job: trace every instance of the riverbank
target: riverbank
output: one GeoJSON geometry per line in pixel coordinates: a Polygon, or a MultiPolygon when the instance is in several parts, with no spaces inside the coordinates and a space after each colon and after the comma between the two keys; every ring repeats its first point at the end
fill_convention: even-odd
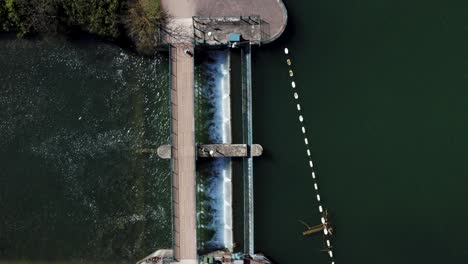
{"type": "Polygon", "coordinates": [[[161,6],[160,0],[153,1],[149,0],[125,0],[93,1],[79,0],[75,1],[63,0],[40,1],[36,0],[28,1],[16,0],[0,1],[0,31],[7,32],[15,32],[18,37],[30,37],[40,34],[76,34],[76,32],[84,32],[92,34],[104,39],[110,40],[124,46],[129,46],[141,54],[152,55],[157,44],[155,37],[159,25],[165,22],[168,17],[161,6]]]}

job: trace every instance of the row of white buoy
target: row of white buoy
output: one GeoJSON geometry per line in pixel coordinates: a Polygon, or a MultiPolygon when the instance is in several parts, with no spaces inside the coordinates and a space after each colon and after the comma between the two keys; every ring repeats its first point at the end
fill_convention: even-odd
{"type": "MultiPolygon", "coordinates": [[[[291,86],[293,90],[293,96],[296,101],[296,106],[299,113],[298,119],[299,119],[301,130],[304,137],[304,143],[305,143],[308,160],[311,171],[312,178],[314,182],[314,187],[316,194],[316,199],[319,204],[318,208],[321,215],[322,215],[321,220],[322,224],[325,224],[326,222],[324,214],[324,210],[322,204],[321,197],[319,193],[319,189],[314,170],[313,163],[311,156],[311,152],[309,148],[309,142],[306,136],[306,130],[304,122],[304,117],[301,112],[303,107],[301,105],[298,101],[299,99],[299,92],[296,88],[297,86],[295,81],[291,79],[291,86]]],[[[329,231],[326,227],[323,231],[325,236],[327,237],[326,243],[327,249],[328,254],[332,261],[331,263],[335,264],[334,257],[331,244],[330,239],[328,239],[329,235],[329,231]]],[[[289,49],[285,47],[284,52],[287,58],[288,72],[289,77],[292,78],[294,74],[292,67],[292,62],[288,55],[289,53],[289,49]]]]}

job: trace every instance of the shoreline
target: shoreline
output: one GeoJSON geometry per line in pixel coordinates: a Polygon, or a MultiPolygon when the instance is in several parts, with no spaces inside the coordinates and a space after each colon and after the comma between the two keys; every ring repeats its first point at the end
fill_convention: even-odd
{"type": "Polygon", "coordinates": [[[157,33],[159,25],[166,23],[168,17],[159,0],[111,0],[94,4],[84,0],[73,1],[65,0],[57,3],[42,2],[35,5],[15,2],[0,2],[0,33],[15,34],[18,38],[35,39],[45,37],[59,37],[72,38],[77,35],[90,34],[95,40],[112,42],[119,46],[133,51],[144,56],[153,55],[158,45],[154,37],[157,33]]]}
{"type": "MultiPolygon", "coordinates": [[[[154,58],[156,55],[156,53],[151,54],[147,54],[139,53],[135,48],[132,42],[128,39],[123,38],[115,40],[110,39],[102,37],[98,35],[83,31],[76,30],[76,31],[65,33],[50,34],[46,33],[38,33],[30,36],[24,37],[18,37],[16,32],[0,32],[0,41],[6,41],[18,39],[26,41],[35,42],[61,41],[65,41],[73,44],[77,44],[90,42],[101,43],[106,45],[110,45],[115,46],[124,50],[129,53],[133,54],[140,57],[149,58],[154,58]]],[[[161,54],[166,54],[169,53],[165,51],[161,54]]],[[[158,53],[162,53],[159,50],[158,53]]]]}

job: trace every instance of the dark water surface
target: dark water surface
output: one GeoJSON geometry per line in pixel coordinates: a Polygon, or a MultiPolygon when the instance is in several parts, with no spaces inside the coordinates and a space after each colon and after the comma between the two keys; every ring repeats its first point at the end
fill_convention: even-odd
{"type": "Polygon", "coordinates": [[[155,154],[141,153],[169,142],[168,59],[162,55],[154,59],[141,58],[115,46],[92,40],[76,40],[72,42],[57,40],[27,41],[1,36],[0,43],[0,262],[23,263],[74,261],[81,263],[115,262],[132,263],[157,249],[171,246],[171,220],[169,162],[157,159],[155,154]]]}
{"type": "MultiPolygon", "coordinates": [[[[467,196],[468,174],[468,88],[468,1],[310,1],[286,0],[290,22],[285,35],[277,41],[254,51],[254,142],[264,145],[265,155],[255,161],[255,225],[256,249],[280,264],[313,263],[329,263],[321,236],[303,237],[301,219],[312,225],[320,221],[316,202],[282,48],[289,46],[323,201],[330,212],[335,229],[333,244],[337,263],[465,263],[468,258],[468,210],[467,196]]],[[[24,41],[1,36],[0,44],[0,263],[45,263],[74,260],[81,263],[114,262],[131,263],[157,249],[171,246],[169,163],[141,151],[169,142],[167,58],[161,56],[154,60],[139,58],[117,47],[96,41],[24,41]]]]}
{"type": "Polygon", "coordinates": [[[311,224],[319,224],[320,220],[292,93],[282,48],[287,45],[290,49],[310,142],[324,204],[330,210],[335,228],[334,249],[337,263],[359,264],[372,263],[466,263],[468,259],[468,166],[468,54],[468,1],[310,1],[288,0],[289,24],[286,34],[277,42],[255,52],[254,115],[254,141],[263,145],[266,151],[265,156],[255,162],[256,222],[256,248],[281,264],[310,263],[330,263],[328,256],[319,250],[323,248],[322,236],[302,237],[303,226],[297,220],[301,219],[311,224]]]}

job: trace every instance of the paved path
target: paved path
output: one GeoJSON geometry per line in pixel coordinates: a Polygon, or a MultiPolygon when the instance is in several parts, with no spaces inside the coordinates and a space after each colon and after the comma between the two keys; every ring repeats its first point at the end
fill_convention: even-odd
{"type": "Polygon", "coordinates": [[[171,48],[172,86],[172,131],[173,147],[172,151],[173,157],[173,193],[174,215],[174,257],[179,263],[188,264],[193,264],[197,263],[196,222],[195,187],[196,189],[195,174],[194,110],[194,78],[193,57],[185,54],[184,50],[192,47],[179,45],[171,48]]]}

